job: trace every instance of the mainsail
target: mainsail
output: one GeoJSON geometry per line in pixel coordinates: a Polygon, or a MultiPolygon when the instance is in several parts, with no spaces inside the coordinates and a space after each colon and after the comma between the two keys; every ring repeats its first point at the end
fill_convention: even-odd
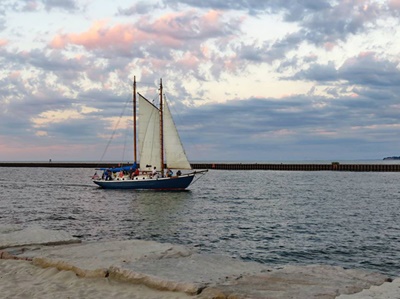
{"type": "MultiPolygon", "coordinates": [[[[141,169],[145,169],[147,165],[151,165],[152,169],[155,165],[159,171],[161,168],[161,155],[160,132],[160,110],[141,95],[139,93],[139,139],[140,161],[141,169]]],[[[191,166],[187,158],[171,114],[168,106],[166,102],[164,102],[164,112],[163,116],[164,132],[164,146],[166,158],[166,163],[168,168],[179,169],[191,169],[191,166]]]]}
{"type": "Polygon", "coordinates": [[[160,133],[160,126],[159,124],[160,120],[159,109],[142,96],[139,93],[139,143],[140,161],[140,165],[142,170],[146,168],[148,164],[151,168],[156,167],[159,171],[161,168],[161,156],[160,133]]]}

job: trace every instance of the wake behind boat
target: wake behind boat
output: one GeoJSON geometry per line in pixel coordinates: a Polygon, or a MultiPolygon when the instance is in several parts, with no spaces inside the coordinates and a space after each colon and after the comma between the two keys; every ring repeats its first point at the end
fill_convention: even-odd
{"type": "Polygon", "coordinates": [[[163,96],[163,92],[162,79],[160,82],[159,107],[155,106],[143,96],[138,93],[139,114],[138,118],[139,126],[139,133],[137,137],[136,116],[136,81],[134,78],[133,89],[133,109],[134,143],[134,164],[128,166],[106,169],[100,169],[104,171],[100,178],[96,174],[93,178],[93,182],[99,186],[106,189],[142,189],[165,190],[185,190],[192,182],[196,175],[203,174],[208,170],[193,171],[186,155],[170,111],[168,105],[163,96]],[[140,169],[137,161],[137,139],[139,144],[140,160],[140,169]],[[181,170],[190,170],[182,174],[181,170]],[[172,171],[176,169],[176,174],[172,171]]]}

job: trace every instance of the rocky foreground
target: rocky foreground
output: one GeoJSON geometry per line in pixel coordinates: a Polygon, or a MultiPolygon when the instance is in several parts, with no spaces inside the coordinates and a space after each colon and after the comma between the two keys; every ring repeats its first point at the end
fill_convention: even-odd
{"type": "MultiPolygon", "coordinates": [[[[295,266],[286,266],[279,269],[256,263],[246,262],[219,255],[202,254],[183,246],[139,240],[112,241],[84,243],[65,232],[48,230],[37,228],[25,228],[6,226],[0,226],[0,259],[7,260],[15,260],[15,264],[0,260],[0,273],[2,284],[0,288],[1,294],[9,294],[7,298],[13,298],[19,292],[15,287],[22,285],[27,298],[52,298],[56,294],[59,299],[77,295],[90,290],[94,298],[105,298],[111,294],[124,298],[124,294],[133,298],[197,298],[201,299],[212,298],[229,299],[238,298],[283,298],[317,298],[321,299],[330,298],[350,299],[361,298],[384,298],[389,299],[400,298],[400,279],[393,280],[385,275],[355,269],[347,270],[343,268],[323,265],[295,266]],[[53,287],[35,292],[35,285],[42,284],[48,286],[60,285],[56,291],[53,287]],[[30,268],[28,272],[13,270],[22,268],[21,263],[30,268]],[[50,275],[42,273],[44,269],[58,272],[50,275]],[[65,277],[73,279],[66,284],[65,277]],[[43,284],[47,278],[52,283],[43,284]],[[61,279],[54,283],[57,275],[61,279]],[[111,291],[112,286],[119,291],[111,291]],[[40,282],[35,275],[40,276],[40,282]]],[[[93,298],[87,294],[80,298],[93,298]]]]}

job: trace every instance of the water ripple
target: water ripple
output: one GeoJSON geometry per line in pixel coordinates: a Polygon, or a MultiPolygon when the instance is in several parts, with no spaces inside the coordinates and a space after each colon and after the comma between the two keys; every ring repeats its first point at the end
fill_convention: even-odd
{"type": "Polygon", "coordinates": [[[93,171],[89,169],[17,168],[3,168],[0,178],[0,224],[39,225],[46,228],[66,230],[84,240],[137,239],[176,243],[194,247],[203,252],[222,253],[234,257],[272,265],[321,263],[352,268],[364,268],[395,276],[400,276],[400,223],[398,215],[400,210],[400,173],[297,172],[255,171],[211,171],[186,192],[162,192],[118,190],[101,190],[89,181],[93,171]]]}

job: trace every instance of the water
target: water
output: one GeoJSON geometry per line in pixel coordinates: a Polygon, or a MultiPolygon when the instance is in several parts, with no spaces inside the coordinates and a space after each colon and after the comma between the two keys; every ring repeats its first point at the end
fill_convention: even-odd
{"type": "Polygon", "coordinates": [[[201,252],[220,253],[245,260],[252,260],[272,266],[291,264],[323,264],[336,265],[348,268],[363,268],[394,276],[400,276],[400,196],[399,173],[304,172],[254,171],[211,171],[184,192],[124,191],[99,189],[89,180],[94,171],[89,169],[18,168],[2,168],[0,176],[0,224],[18,224],[24,226],[39,226],[50,229],[65,230],[85,241],[123,239],[140,239],[181,244],[196,248],[201,252]]]}

